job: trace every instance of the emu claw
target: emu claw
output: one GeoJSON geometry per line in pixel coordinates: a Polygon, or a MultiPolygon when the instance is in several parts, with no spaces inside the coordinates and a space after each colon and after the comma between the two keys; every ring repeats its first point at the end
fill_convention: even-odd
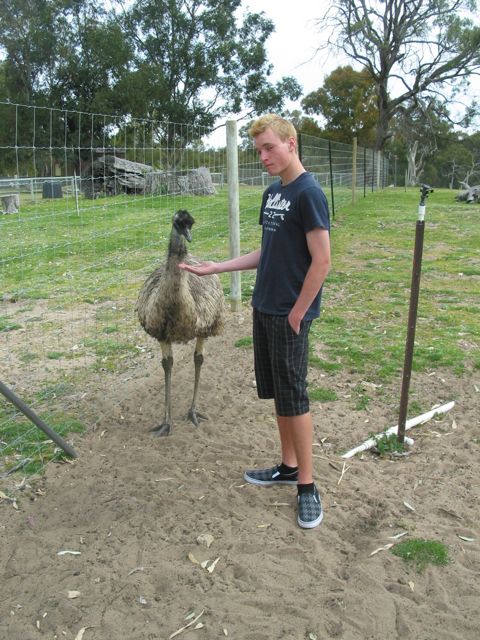
{"type": "Polygon", "coordinates": [[[198,427],[201,420],[208,420],[208,418],[204,415],[199,413],[194,409],[190,409],[188,413],[188,418],[194,425],[194,426],[198,427]]]}
{"type": "Polygon", "coordinates": [[[172,431],[172,427],[170,423],[162,423],[162,424],[158,426],[151,429],[150,431],[154,436],[158,437],[162,437],[170,435],[172,431]]]}

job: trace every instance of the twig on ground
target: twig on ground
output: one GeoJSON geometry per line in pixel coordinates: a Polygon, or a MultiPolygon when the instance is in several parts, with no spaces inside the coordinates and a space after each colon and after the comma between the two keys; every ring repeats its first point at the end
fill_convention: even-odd
{"type": "Polygon", "coordinates": [[[195,624],[203,614],[204,614],[205,610],[201,610],[203,611],[189,623],[183,627],[182,627],[175,632],[169,636],[169,640],[173,640],[172,639],[180,634],[188,628],[195,624]]]}
{"type": "Polygon", "coordinates": [[[346,467],[346,462],[344,462],[343,467],[341,473],[341,475],[337,483],[337,485],[339,485],[343,478],[346,472],[350,467],[351,466],[346,467]]]}

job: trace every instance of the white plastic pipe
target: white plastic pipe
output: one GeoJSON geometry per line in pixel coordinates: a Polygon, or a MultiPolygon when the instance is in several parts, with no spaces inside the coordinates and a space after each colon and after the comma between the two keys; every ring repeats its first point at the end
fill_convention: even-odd
{"type": "MultiPolygon", "coordinates": [[[[444,414],[453,408],[456,402],[452,401],[451,402],[435,408],[428,412],[406,421],[405,430],[410,429],[415,426],[426,422],[438,415],[444,414]]],[[[396,434],[398,430],[398,425],[397,425],[390,428],[385,432],[380,433],[375,437],[370,438],[360,445],[342,455],[342,458],[349,458],[360,452],[368,450],[375,446],[377,443],[377,438],[385,434],[385,435],[396,434]]]]}

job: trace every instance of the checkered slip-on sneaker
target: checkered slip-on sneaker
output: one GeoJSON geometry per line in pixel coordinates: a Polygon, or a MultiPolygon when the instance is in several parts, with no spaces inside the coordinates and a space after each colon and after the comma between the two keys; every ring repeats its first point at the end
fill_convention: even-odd
{"type": "Polygon", "coordinates": [[[269,486],[276,484],[292,485],[296,485],[297,483],[298,472],[296,471],[290,474],[282,474],[279,470],[279,465],[272,468],[248,470],[244,473],[244,479],[249,483],[258,485],[269,486]]]}
{"type": "Polygon", "coordinates": [[[313,528],[319,525],[323,518],[323,511],[320,496],[315,486],[313,493],[303,493],[298,495],[298,523],[301,528],[313,528]]]}

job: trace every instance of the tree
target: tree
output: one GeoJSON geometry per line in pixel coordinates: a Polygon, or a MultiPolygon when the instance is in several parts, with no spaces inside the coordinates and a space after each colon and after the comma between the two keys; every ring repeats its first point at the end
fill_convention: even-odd
{"type": "Polygon", "coordinates": [[[351,143],[352,138],[356,136],[360,144],[367,146],[373,143],[375,126],[378,118],[375,96],[375,84],[367,70],[356,71],[350,66],[343,66],[336,69],[326,77],[323,86],[306,96],[302,101],[302,106],[307,114],[315,114],[323,116],[326,122],[325,127],[325,132],[330,137],[340,142],[351,143]]]}
{"type": "Polygon", "coordinates": [[[472,186],[480,182],[480,132],[469,136],[458,136],[452,137],[450,143],[443,148],[436,158],[436,164],[441,177],[445,180],[448,180],[448,187],[452,189],[464,185],[468,185],[472,186]]]}
{"type": "MultiPolygon", "coordinates": [[[[265,44],[273,29],[273,23],[261,13],[247,13],[241,21],[235,16],[242,0],[137,0],[133,3],[112,0],[108,5],[97,0],[4,0],[0,17],[0,59],[4,57],[5,99],[28,105],[54,107],[60,111],[53,136],[48,111],[36,111],[36,141],[42,148],[61,147],[69,135],[73,146],[82,147],[74,162],[91,159],[91,144],[108,144],[121,133],[124,146],[136,149],[144,121],[159,122],[149,136],[149,142],[180,150],[192,142],[192,135],[208,134],[217,118],[246,109],[252,114],[281,108],[285,100],[299,98],[302,90],[294,78],[286,77],[274,84],[267,81],[272,68],[267,59],[265,44]],[[113,125],[100,117],[81,120],[78,112],[117,114],[113,125]],[[164,123],[178,123],[193,125],[188,128],[164,123]]],[[[176,152],[167,159],[169,166],[178,165],[181,159],[176,152]]],[[[20,128],[28,135],[30,122],[20,128]]],[[[0,121],[0,134],[7,124],[0,121]]],[[[44,163],[37,152],[36,161],[44,163]]]]}
{"type": "Polygon", "coordinates": [[[419,182],[427,162],[439,148],[439,138],[446,139],[449,135],[452,127],[447,110],[444,104],[435,98],[428,96],[426,100],[417,97],[409,103],[402,105],[394,119],[392,130],[395,140],[404,146],[407,160],[406,185],[414,186],[419,182]]]}
{"type": "Polygon", "coordinates": [[[69,7],[57,15],[55,32],[58,40],[54,74],[51,82],[45,93],[50,104],[56,107],[86,112],[103,113],[110,113],[116,107],[116,88],[119,81],[128,71],[132,53],[120,24],[112,12],[107,12],[102,4],[95,0],[70,0],[69,7]]]}
{"type": "Polygon", "coordinates": [[[480,153],[477,153],[476,159],[473,152],[468,149],[464,142],[456,141],[445,147],[437,156],[436,160],[440,181],[451,189],[458,188],[463,182],[470,184],[472,178],[474,184],[480,175],[480,153]]]}
{"type": "Polygon", "coordinates": [[[118,87],[122,102],[130,106],[130,112],[134,115],[211,127],[217,118],[228,113],[239,113],[245,106],[251,114],[281,108],[286,99],[297,99],[302,90],[294,78],[284,78],[274,86],[266,80],[272,68],[267,59],[265,44],[273,29],[273,23],[262,14],[247,13],[239,24],[235,13],[241,4],[241,0],[138,0],[124,11],[124,30],[134,52],[131,72],[123,78],[118,87]]]}
{"type": "Polygon", "coordinates": [[[292,123],[298,133],[316,137],[320,137],[324,135],[324,132],[322,128],[313,118],[306,116],[299,110],[294,110],[292,111],[285,111],[284,117],[292,123]]]}
{"type": "Polygon", "coordinates": [[[56,42],[54,25],[55,21],[55,10],[54,3],[48,0],[2,0],[2,10],[0,14],[0,50],[4,51],[5,79],[5,97],[17,102],[28,104],[32,102],[38,89],[45,80],[50,77],[54,65],[53,61],[56,42]]]}
{"type": "Polygon", "coordinates": [[[137,117],[158,119],[211,127],[218,117],[246,109],[250,114],[280,109],[286,99],[298,99],[302,90],[295,79],[287,76],[274,84],[267,80],[272,68],[264,46],[275,26],[263,13],[246,13],[241,21],[235,16],[242,0],[137,0],[133,3],[112,0],[108,6],[96,0],[4,0],[0,17],[0,58],[4,56],[7,96],[14,102],[88,111],[111,112],[137,117]]]}
{"type": "Polygon", "coordinates": [[[476,10],[476,0],[335,0],[319,25],[331,29],[327,45],[340,50],[367,69],[376,86],[377,104],[379,117],[376,132],[376,148],[382,151],[391,134],[390,123],[402,105],[418,96],[431,92],[444,95],[448,87],[458,89],[459,83],[480,72],[480,27],[475,26],[465,12],[476,10]],[[391,92],[395,80],[395,97],[391,92]]]}
{"type": "MultiPolygon", "coordinates": [[[[34,161],[36,175],[49,175],[55,163],[65,160],[65,153],[60,150],[62,146],[82,148],[77,154],[71,153],[70,163],[74,161],[78,172],[83,161],[92,158],[88,147],[93,139],[102,141],[105,128],[102,118],[86,120],[80,125],[80,112],[105,113],[113,110],[116,83],[128,67],[130,55],[123,35],[113,15],[105,10],[102,4],[94,0],[4,0],[8,9],[0,14],[0,46],[4,51],[5,79],[5,91],[3,95],[12,102],[39,107],[54,107],[54,109],[18,110],[16,128],[21,139],[17,143],[25,148],[21,153],[22,164],[29,167],[34,161]],[[27,150],[34,136],[36,153],[27,150]]],[[[0,127],[8,133],[11,122],[0,122],[0,127]]]]}

